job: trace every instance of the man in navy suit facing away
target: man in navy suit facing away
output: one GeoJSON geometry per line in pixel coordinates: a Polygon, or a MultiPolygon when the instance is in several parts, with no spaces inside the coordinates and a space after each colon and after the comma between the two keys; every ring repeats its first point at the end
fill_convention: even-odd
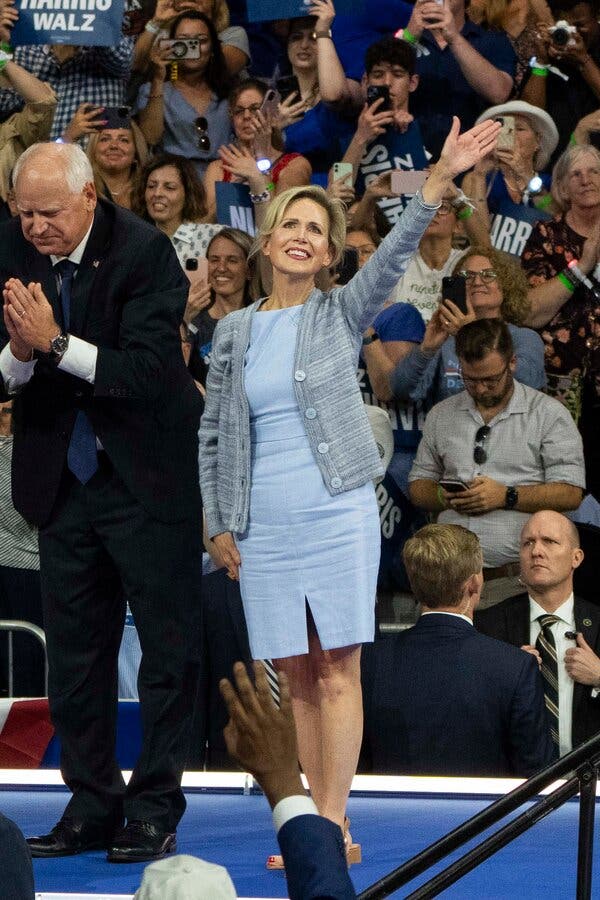
{"type": "Polygon", "coordinates": [[[413,628],[376,642],[366,663],[371,669],[365,707],[364,761],[371,771],[404,774],[529,777],[553,760],[554,753],[536,656],[479,634],[472,625],[483,583],[481,549],[476,535],[459,525],[425,525],[405,545],[403,556],[408,576],[416,601],[421,603],[421,616],[413,628]]]}

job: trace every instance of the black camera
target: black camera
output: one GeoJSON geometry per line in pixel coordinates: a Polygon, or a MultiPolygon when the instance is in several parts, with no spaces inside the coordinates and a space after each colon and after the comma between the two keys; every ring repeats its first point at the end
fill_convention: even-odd
{"type": "Polygon", "coordinates": [[[555,25],[549,28],[549,32],[551,36],[551,41],[556,47],[563,48],[569,43],[571,36],[577,33],[576,27],[571,25],[566,20],[559,20],[555,25]]]}

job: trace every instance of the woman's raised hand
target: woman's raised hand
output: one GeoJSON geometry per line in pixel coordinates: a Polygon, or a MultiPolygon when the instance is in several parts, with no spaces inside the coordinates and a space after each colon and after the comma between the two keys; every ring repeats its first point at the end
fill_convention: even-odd
{"type": "Polygon", "coordinates": [[[462,134],[460,134],[460,122],[457,117],[453,117],[453,123],[450,131],[444,143],[438,165],[442,163],[452,178],[465,172],[495,149],[498,135],[501,129],[501,123],[491,119],[485,120],[462,134]]]}

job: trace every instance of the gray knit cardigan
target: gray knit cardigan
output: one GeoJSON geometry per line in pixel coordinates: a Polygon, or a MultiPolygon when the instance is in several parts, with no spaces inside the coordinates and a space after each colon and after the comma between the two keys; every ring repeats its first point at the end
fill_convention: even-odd
{"type": "MultiPolygon", "coordinates": [[[[363,332],[371,324],[403,273],[437,207],[426,205],[418,194],[410,201],[400,219],[371,258],[348,284],[325,293],[315,288],[303,305],[298,329],[293,377],[296,397],[316,464],[331,495],[353,489],[382,474],[381,463],[364,407],[357,381],[357,366],[363,332]]],[[[244,361],[250,338],[252,319],[262,300],[229,314],[218,323],[214,333],[206,390],[205,410],[201,421],[199,455],[200,482],[209,537],[225,531],[242,533],[247,527],[250,492],[250,429],[248,400],[244,388],[244,361]]]]}

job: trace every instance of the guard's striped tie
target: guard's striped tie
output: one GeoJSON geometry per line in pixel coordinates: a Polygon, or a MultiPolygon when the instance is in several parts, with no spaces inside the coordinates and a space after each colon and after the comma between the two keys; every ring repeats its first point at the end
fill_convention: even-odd
{"type": "Polygon", "coordinates": [[[558,666],[556,646],[551,626],[560,619],[553,615],[541,615],[537,620],[540,626],[540,633],[536,642],[536,648],[540,655],[542,662],[541,672],[544,683],[545,704],[550,715],[551,736],[557,748],[559,747],[559,704],[558,681],[558,666]]]}
{"type": "Polygon", "coordinates": [[[277,706],[280,706],[280,693],[278,675],[273,664],[271,659],[262,660],[266,673],[269,686],[272,697],[277,706]]]}

